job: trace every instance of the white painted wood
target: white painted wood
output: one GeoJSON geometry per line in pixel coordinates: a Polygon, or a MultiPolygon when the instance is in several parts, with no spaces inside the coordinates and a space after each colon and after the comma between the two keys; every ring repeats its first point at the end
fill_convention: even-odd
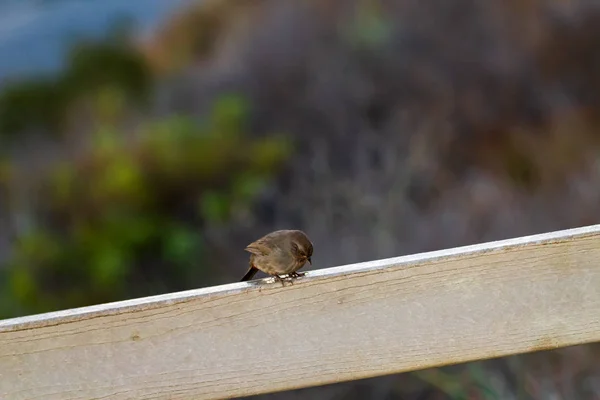
{"type": "Polygon", "coordinates": [[[245,282],[21,318],[0,321],[0,400],[34,400],[215,399],[262,393],[376,376],[410,370],[596,341],[600,341],[600,225],[440,251],[313,271],[290,286],[262,281],[245,282]]]}

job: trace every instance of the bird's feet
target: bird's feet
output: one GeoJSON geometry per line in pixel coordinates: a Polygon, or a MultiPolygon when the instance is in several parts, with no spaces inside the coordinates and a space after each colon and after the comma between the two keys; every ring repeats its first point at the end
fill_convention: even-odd
{"type": "Polygon", "coordinates": [[[285,288],[285,282],[288,282],[293,285],[293,280],[297,278],[305,276],[305,272],[300,273],[296,272],[292,272],[292,273],[285,275],[285,278],[279,275],[272,275],[273,283],[277,282],[277,281],[281,282],[283,288],[284,286],[285,288]]]}
{"type": "Polygon", "coordinates": [[[272,276],[273,282],[274,283],[278,281],[281,282],[283,288],[284,286],[285,288],[284,278],[278,275],[274,275],[272,276]]]}

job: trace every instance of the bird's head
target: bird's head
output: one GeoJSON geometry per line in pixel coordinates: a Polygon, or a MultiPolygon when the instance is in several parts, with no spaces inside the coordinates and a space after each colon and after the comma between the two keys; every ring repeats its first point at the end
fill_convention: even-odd
{"type": "Polygon", "coordinates": [[[312,265],[313,246],[311,242],[305,233],[301,231],[294,231],[292,236],[291,247],[294,256],[299,262],[303,263],[307,261],[312,265]]]}

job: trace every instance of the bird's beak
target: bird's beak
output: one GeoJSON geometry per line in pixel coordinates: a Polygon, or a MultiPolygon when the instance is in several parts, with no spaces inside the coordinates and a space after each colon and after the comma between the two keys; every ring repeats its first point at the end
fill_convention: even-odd
{"type": "Polygon", "coordinates": [[[307,260],[309,263],[310,264],[312,265],[311,257],[308,257],[307,260]]]}

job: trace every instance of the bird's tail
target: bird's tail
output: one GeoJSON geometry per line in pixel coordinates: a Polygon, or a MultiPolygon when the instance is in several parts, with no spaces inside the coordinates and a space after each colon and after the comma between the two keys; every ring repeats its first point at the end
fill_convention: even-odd
{"type": "Polygon", "coordinates": [[[253,278],[254,276],[258,271],[258,269],[251,265],[250,264],[250,268],[241,280],[242,281],[247,281],[253,278]]]}

